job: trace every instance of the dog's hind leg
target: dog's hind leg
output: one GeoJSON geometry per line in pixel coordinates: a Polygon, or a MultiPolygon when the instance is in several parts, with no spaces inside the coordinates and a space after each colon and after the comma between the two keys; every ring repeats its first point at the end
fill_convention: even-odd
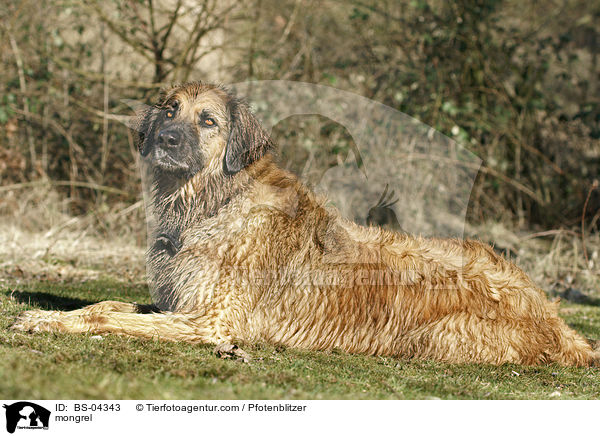
{"type": "Polygon", "coordinates": [[[405,339],[405,351],[409,354],[420,358],[440,360],[455,363],[475,362],[496,364],[511,363],[530,365],[556,363],[567,366],[589,366],[597,364],[599,355],[586,341],[572,330],[557,316],[544,319],[523,318],[519,319],[483,319],[472,314],[460,313],[450,315],[430,324],[425,325],[409,333],[405,339]]]}
{"type": "Polygon", "coordinates": [[[228,335],[218,334],[214,321],[214,316],[185,313],[159,312],[141,313],[148,308],[134,304],[109,301],[105,301],[81,309],[68,312],[34,310],[22,313],[11,328],[18,330],[32,332],[53,331],[71,333],[111,333],[143,338],[151,338],[194,343],[219,343],[233,340],[228,335]]]}
{"type": "Polygon", "coordinates": [[[600,366],[600,350],[573,330],[561,319],[558,317],[549,321],[552,323],[553,340],[552,345],[547,353],[549,361],[558,363],[563,365],[586,366],[600,366]]]}

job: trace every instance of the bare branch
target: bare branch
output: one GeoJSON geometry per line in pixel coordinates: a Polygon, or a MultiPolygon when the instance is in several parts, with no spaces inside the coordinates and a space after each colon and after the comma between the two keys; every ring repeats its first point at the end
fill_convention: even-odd
{"type": "Polygon", "coordinates": [[[152,62],[155,60],[148,53],[153,51],[153,48],[142,41],[138,39],[134,39],[129,36],[127,32],[128,26],[119,27],[114,20],[109,17],[96,2],[91,2],[91,4],[86,4],[86,7],[90,7],[97,14],[101,21],[105,23],[113,33],[114,33],[123,41],[138,53],[148,60],[152,62]]]}

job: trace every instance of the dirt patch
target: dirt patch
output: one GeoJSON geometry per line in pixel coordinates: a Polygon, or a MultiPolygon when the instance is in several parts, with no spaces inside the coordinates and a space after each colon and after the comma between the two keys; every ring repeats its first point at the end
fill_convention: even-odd
{"type": "Polygon", "coordinates": [[[137,245],[128,238],[105,238],[94,235],[88,235],[86,231],[74,231],[64,230],[60,232],[23,230],[14,224],[0,225],[0,280],[5,281],[33,280],[56,281],[74,281],[78,282],[97,279],[102,276],[113,276],[125,281],[138,282],[145,280],[145,269],[144,248],[137,245]]]}

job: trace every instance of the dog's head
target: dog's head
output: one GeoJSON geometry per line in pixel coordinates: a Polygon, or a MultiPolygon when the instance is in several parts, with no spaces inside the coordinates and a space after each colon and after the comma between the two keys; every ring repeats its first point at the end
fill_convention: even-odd
{"type": "Polygon", "coordinates": [[[157,171],[185,180],[202,171],[213,173],[221,172],[227,176],[232,176],[262,157],[272,146],[269,137],[249,110],[247,105],[222,88],[216,86],[198,83],[189,83],[174,87],[164,92],[156,105],[144,112],[141,116],[137,125],[139,150],[141,154],[157,171]]]}

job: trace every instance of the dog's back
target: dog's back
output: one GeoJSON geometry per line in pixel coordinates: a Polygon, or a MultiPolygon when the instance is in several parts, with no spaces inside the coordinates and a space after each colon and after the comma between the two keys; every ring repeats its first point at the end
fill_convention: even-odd
{"type": "Polygon", "coordinates": [[[568,365],[589,365],[597,356],[588,343],[569,328],[557,315],[557,309],[518,267],[496,254],[488,245],[475,241],[418,238],[374,228],[361,227],[342,218],[299,183],[294,176],[277,168],[268,155],[248,169],[244,192],[214,216],[189,227],[182,235],[183,249],[171,260],[178,266],[172,270],[178,281],[170,291],[178,293],[176,300],[186,304],[170,309],[189,312],[204,310],[208,306],[220,307],[215,313],[224,335],[233,340],[264,341],[317,350],[340,349],[348,352],[432,359],[454,362],[471,361],[493,363],[513,362],[527,364],[557,362],[568,365]]]}

